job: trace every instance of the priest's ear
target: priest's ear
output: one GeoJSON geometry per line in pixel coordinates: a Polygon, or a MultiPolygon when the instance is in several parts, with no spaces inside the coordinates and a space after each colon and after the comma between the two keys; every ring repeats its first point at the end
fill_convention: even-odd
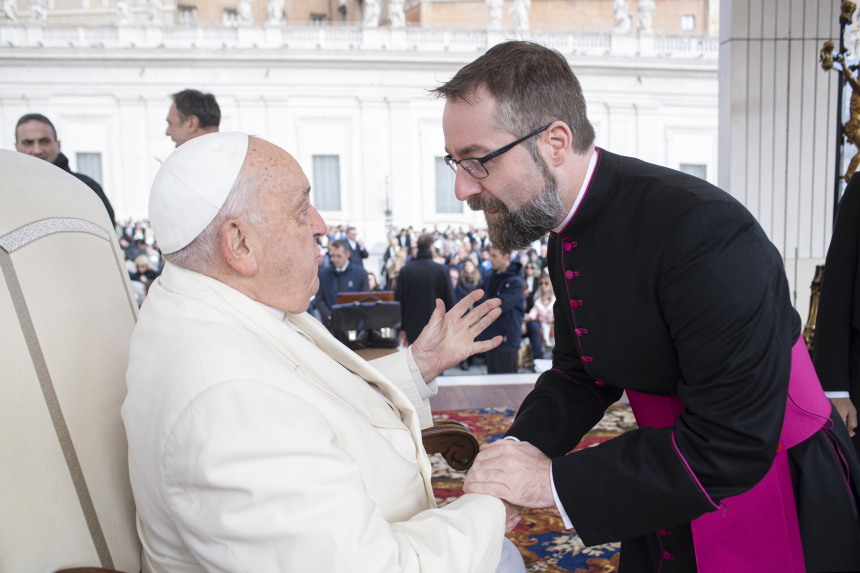
{"type": "Polygon", "coordinates": [[[224,222],[219,232],[219,251],[226,264],[234,270],[244,276],[254,276],[258,270],[257,255],[248,234],[250,227],[242,219],[231,219],[224,222]]]}
{"type": "Polygon", "coordinates": [[[546,157],[549,163],[556,167],[558,167],[565,163],[569,156],[573,152],[572,145],[573,136],[570,128],[564,121],[555,121],[547,128],[545,136],[541,138],[541,143],[548,144],[544,151],[546,157]]]}

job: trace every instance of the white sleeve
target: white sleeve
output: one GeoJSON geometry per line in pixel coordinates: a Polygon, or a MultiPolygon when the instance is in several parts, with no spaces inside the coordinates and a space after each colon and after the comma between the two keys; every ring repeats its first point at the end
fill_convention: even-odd
{"type": "Polygon", "coordinates": [[[167,438],[162,455],[163,490],[171,521],[188,549],[207,572],[236,573],[273,573],[285,571],[322,571],[334,573],[418,573],[424,571],[444,571],[454,573],[493,573],[500,559],[505,513],[502,502],[489,496],[470,494],[443,508],[425,510],[400,520],[386,519],[369,494],[361,468],[344,444],[353,436],[337,432],[326,417],[311,403],[272,385],[254,381],[231,381],[216,385],[197,397],[182,413],[167,438]]]}
{"type": "Polygon", "coordinates": [[[425,384],[412,355],[411,348],[404,352],[395,352],[390,355],[372,360],[368,363],[375,368],[384,376],[400,388],[413,404],[419,417],[421,429],[433,427],[432,415],[428,398],[438,392],[438,387],[435,380],[429,384],[425,384]]]}
{"type": "Polygon", "coordinates": [[[831,391],[829,392],[824,392],[825,397],[829,399],[850,398],[849,392],[845,391],[831,391]]]}

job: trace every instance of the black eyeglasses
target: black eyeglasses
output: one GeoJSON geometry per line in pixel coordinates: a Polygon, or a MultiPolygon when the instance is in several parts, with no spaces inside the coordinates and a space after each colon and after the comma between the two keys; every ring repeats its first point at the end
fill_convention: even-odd
{"type": "Polygon", "coordinates": [[[488,178],[489,174],[484,164],[488,161],[508,151],[523,141],[540,133],[547,129],[551,124],[549,124],[519,139],[480,158],[467,158],[460,160],[454,160],[451,155],[445,155],[444,160],[449,167],[456,173],[459,164],[473,177],[479,179],[488,178]]]}

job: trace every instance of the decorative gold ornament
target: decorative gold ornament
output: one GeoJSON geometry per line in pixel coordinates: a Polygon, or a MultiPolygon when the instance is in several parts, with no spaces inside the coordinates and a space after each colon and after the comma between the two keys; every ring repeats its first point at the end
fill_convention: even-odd
{"type": "Polygon", "coordinates": [[[854,12],[856,11],[857,5],[853,2],[847,0],[842,2],[841,7],[841,18],[848,20],[850,22],[852,18],[854,12]]]}
{"type": "Polygon", "coordinates": [[[814,334],[819,304],[820,292],[825,267],[822,265],[817,265],[811,287],[810,303],[808,317],[807,321],[802,334],[808,350],[811,354],[813,348],[814,334]]]}
{"type": "Polygon", "coordinates": [[[834,43],[828,40],[824,43],[823,47],[820,52],[820,61],[823,70],[828,71],[833,67],[834,62],[834,58],[833,54],[835,47],[834,43]]]}

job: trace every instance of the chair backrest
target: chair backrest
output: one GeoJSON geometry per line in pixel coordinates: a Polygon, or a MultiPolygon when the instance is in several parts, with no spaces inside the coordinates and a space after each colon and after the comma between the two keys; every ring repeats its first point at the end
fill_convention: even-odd
{"type": "Polygon", "coordinates": [[[76,178],[44,161],[18,153],[0,150],[0,397],[0,571],[46,573],[69,567],[93,566],[133,573],[140,571],[140,544],[136,532],[134,503],[128,476],[127,441],[119,410],[126,395],[125,373],[128,361],[128,347],[137,312],[117,238],[100,198],[76,178]]]}

